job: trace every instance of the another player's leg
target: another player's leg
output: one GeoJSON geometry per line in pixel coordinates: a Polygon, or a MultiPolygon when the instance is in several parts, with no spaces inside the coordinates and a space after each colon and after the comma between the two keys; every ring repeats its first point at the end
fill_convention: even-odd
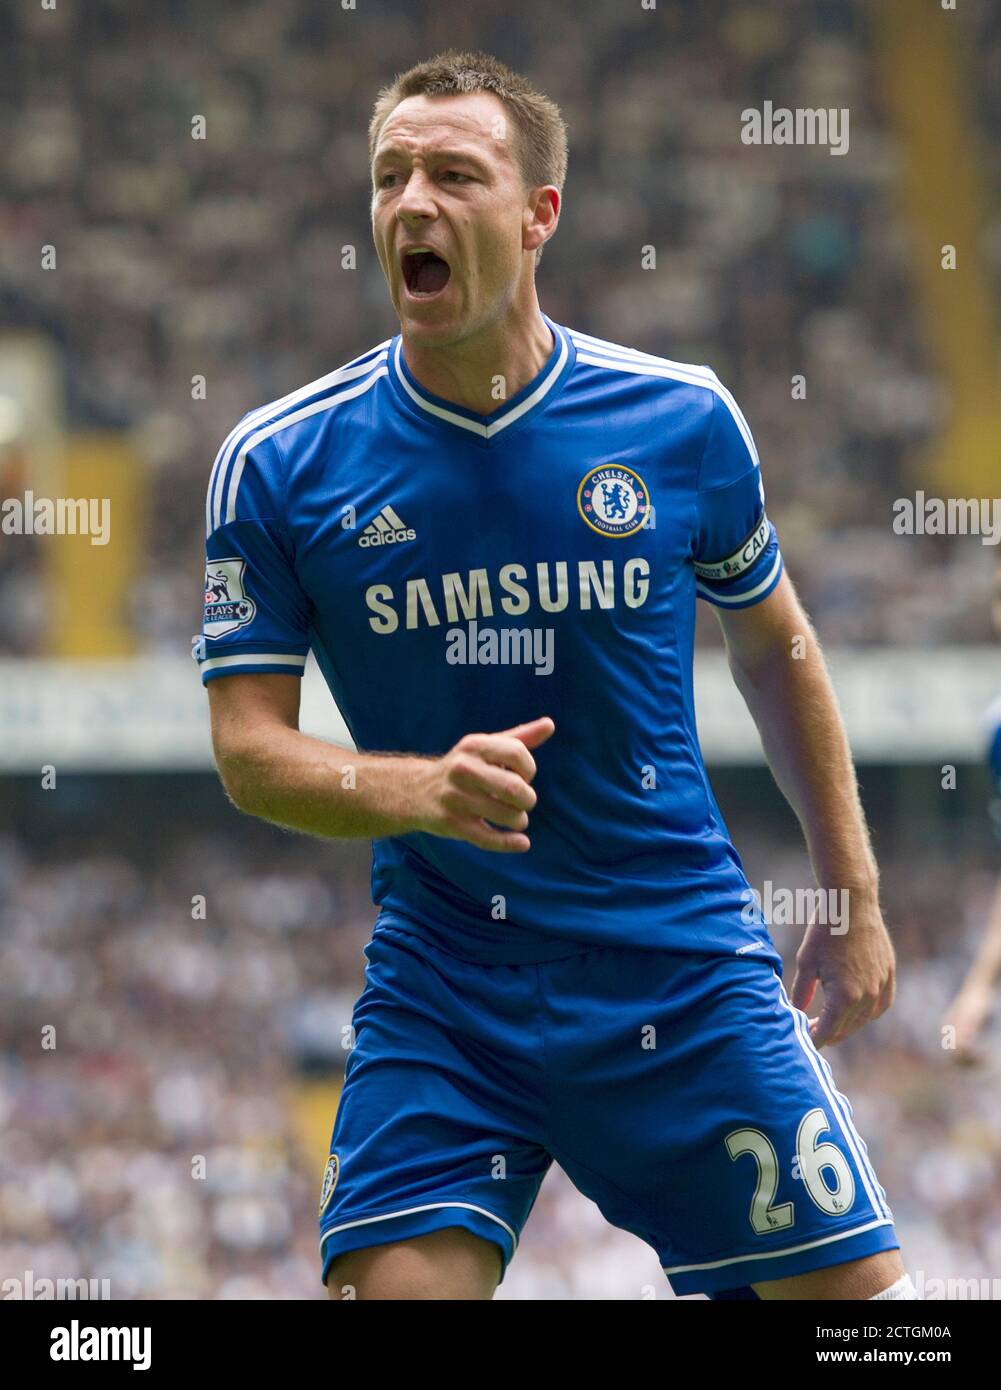
{"type": "Polygon", "coordinates": [[[404,1241],[348,1252],[335,1259],[328,1273],[327,1288],[330,1299],[393,1300],[488,1300],[492,1298],[502,1272],[500,1253],[497,1246],[461,1228],[448,1228],[404,1241]]]}
{"type": "Polygon", "coordinates": [[[888,1250],[859,1259],[781,1279],[759,1282],[752,1286],[760,1300],[871,1300],[893,1288],[894,1296],[917,1298],[909,1280],[902,1284],[906,1277],[903,1263],[898,1250],[888,1250]]]}

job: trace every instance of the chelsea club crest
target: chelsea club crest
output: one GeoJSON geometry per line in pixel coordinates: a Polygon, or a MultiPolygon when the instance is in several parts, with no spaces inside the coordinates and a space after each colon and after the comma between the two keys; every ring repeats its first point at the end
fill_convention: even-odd
{"type": "Polygon", "coordinates": [[[650,514],[649,493],[642,479],[631,469],[618,465],[602,465],[589,471],[580,482],[577,495],[577,505],[581,516],[591,529],[604,536],[621,537],[632,535],[647,524],[650,514]]]}
{"type": "Polygon", "coordinates": [[[339,1160],[337,1154],[330,1154],[327,1161],[322,1184],[319,1211],[321,1218],[334,1192],[339,1174],[339,1160]]]}

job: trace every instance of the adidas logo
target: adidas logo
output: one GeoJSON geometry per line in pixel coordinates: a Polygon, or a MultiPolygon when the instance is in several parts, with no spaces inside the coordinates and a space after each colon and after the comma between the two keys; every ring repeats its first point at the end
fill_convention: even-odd
{"type": "Polygon", "coordinates": [[[392,506],[386,505],[378,513],[373,523],[367,526],[358,540],[358,544],[363,547],[379,546],[387,544],[399,543],[416,539],[416,531],[405,526],[392,506]]]}

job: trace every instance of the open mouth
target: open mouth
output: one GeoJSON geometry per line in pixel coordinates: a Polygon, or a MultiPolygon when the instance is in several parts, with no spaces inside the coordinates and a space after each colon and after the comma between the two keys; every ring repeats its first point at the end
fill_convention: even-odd
{"type": "Polygon", "coordinates": [[[448,283],[450,276],[450,268],[445,260],[432,251],[425,249],[404,252],[401,259],[403,277],[409,294],[416,298],[430,298],[440,293],[448,283]]]}

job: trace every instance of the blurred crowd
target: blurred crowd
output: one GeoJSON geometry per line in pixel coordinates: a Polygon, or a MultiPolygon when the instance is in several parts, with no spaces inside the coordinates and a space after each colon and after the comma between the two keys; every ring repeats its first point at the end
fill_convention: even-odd
{"type": "MultiPolygon", "coordinates": [[[[197,627],[204,487],[218,445],[243,413],[320,376],[396,330],[369,237],[366,124],[377,89],[412,62],[450,45],[491,50],[528,74],[561,104],[570,127],[571,159],[561,226],[540,267],[540,301],[556,321],[677,360],[711,363],[736,394],[758,439],[770,504],[789,563],[824,641],[851,645],[985,640],[990,563],[977,539],[894,536],[891,503],[920,486],[920,461],[947,408],[913,309],[907,233],[894,188],[899,152],[886,120],[864,3],[835,0],[703,0],[698,5],[569,0],[514,7],[506,0],[370,0],[351,8],[308,0],[96,0],[85,5],[11,7],[2,20],[0,102],[7,136],[0,154],[0,319],[56,343],[64,373],[68,426],[130,430],[151,487],[144,578],[135,588],[133,619],[141,649],[183,652],[197,627]],[[741,110],[764,101],[851,109],[851,152],[839,159],[816,147],[749,148],[739,141],[741,110]],[[58,270],[39,271],[41,246],[57,247],[58,270]],[[645,247],[656,247],[657,270],[640,268],[645,247]],[[792,399],[795,375],[807,378],[806,399],[792,399]],[[356,247],[356,269],[342,269],[344,247],[356,247]],[[195,118],[205,117],[205,139],[191,138],[195,118]]],[[[32,652],[41,641],[38,551],[21,542],[0,553],[0,652],[32,652]]],[[[961,21],[970,27],[969,75],[986,147],[1000,134],[1001,15],[984,0],[970,0],[961,21]]],[[[995,273],[1001,264],[1001,208],[995,195],[985,244],[995,273]]]]}
{"type": "MultiPolygon", "coordinates": [[[[843,0],[703,0],[698,4],[558,0],[512,7],[510,0],[362,0],[354,10],[310,0],[92,0],[92,4],[9,7],[1,19],[0,323],[46,337],[59,350],[68,429],[128,430],[149,481],[148,533],[132,617],[141,651],[185,653],[199,619],[205,482],[219,443],[244,412],[320,376],[396,330],[368,228],[367,120],[377,89],[415,61],[448,46],[486,48],[524,71],[561,104],[570,128],[571,161],[561,225],[539,268],[540,303],[556,321],[663,356],[713,365],[738,398],[758,440],[770,503],[789,566],[826,644],[986,642],[993,555],[975,539],[894,536],[891,503],[920,487],[919,461],[947,411],[913,307],[907,232],[895,196],[896,161],[862,4],[843,0]],[[763,102],[851,108],[851,153],[741,145],[740,111],[763,102]],[[57,247],[58,270],[39,270],[40,247],[57,247]],[[644,247],[657,248],[657,271],[640,268],[644,247]],[[357,269],[342,269],[344,247],[357,248],[357,269]],[[806,399],[791,397],[796,374],[807,379],[806,399]]],[[[125,832],[163,797],[151,789],[116,829],[51,843],[0,826],[0,1276],[110,1278],[117,1298],[321,1298],[315,1214],[325,1150],[302,1118],[329,1092],[330,1123],[371,920],[363,849],[293,840],[230,818],[186,831],[180,805],[145,844],[125,832]]],[[[988,1036],[980,1065],[961,1069],[942,1047],[939,1023],[983,925],[994,873],[984,852],[929,844],[883,855],[884,899],[902,967],[897,1004],[886,1017],[830,1055],[896,1214],[912,1276],[986,1278],[1001,1265],[1001,1038],[988,1036]]],[[[499,1296],[520,1299],[669,1297],[652,1250],[614,1230],[556,1169],[548,1177],[499,1296]]],[[[0,654],[32,654],[45,641],[42,547],[25,536],[0,540],[0,654]]],[[[1001,135],[1001,13],[971,0],[970,80],[986,144],[1001,135]]],[[[803,855],[760,830],[749,807],[730,821],[753,883],[809,884],[803,855]]],[[[0,498],[26,486],[30,448],[0,419],[0,498]]],[[[994,188],[985,248],[1001,281],[1001,207],[994,188]]],[[[775,928],[791,980],[797,931],[775,928]]]]}
{"type": "MultiPolygon", "coordinates": [[[[92,836],[41,848],[27,834],[0,833],[0,1277],[110,1279],[115,1298],[320,1298],[316,1208],[354,999],[362,988],[363,948],[372,928],[365,847],[295,839],[223,810],[221,794],[207,776],[180,796],[165,778],[142,781],[126,799],[113,781],[90,784],[114,811],[92,806],[92,836]],[[191,824],[169,813],[183,798],[191,824]]],[[[901,964],[898,1002],[881,1020],[827,1054],[892,1204],[913,1277],[989,1279],[1001,1266],[1001,1034],[986,1036],[979,1065],[963,1067],[942,1047],[941,1019],[983,927],[994,873],[982,834],[971,826],[967,850],[945,843],[888,847],[882,855],[884,904],[901,964]]],[[[608,1224],[555,1167],[546,1180],[499,1296],[516,1299],[671,1297],[652,1249],[608,1224]]],[[[802,850],[762,821],[762,799],[734,772],[722,798],[751,882],[804,887],[811,882],[802,850]]],[[[799,929],[773,928],[791,986],[799,929]]]]}

